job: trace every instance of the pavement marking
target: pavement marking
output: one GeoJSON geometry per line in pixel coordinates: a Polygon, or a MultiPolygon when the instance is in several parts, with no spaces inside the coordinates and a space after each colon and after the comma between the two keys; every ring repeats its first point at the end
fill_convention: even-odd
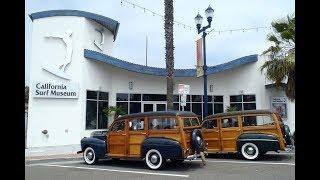
{"type": "Polygon", "coordinates": [[[56,167],[69,168],[84,169],[95,170],[106,171],[117,172],[121,172],[137,174],[154,175],[165,176],[169,176],[180,177],[189,178],[189,175],[176,174],[160,173],[156,173],[140,171],[133,171],[123,170],[111,169],[95,168],[86,167],[70,166],[59,165],[49,164],[44,164],[42,165],[38,165],[41,166],[56,167]]]}
{"type": "MultiPolygon", "coordinates": [[[[295,166],[295,163],[284,163],[270,162],[254,161],[256,162],[252,161],[231,161],[215,160],[206,160],[206,162],[219,163],[233,163],[238,164],[236,163],[241,164],[259,164],[274,165],[282,165],[295,166]]],[[[201,160],[193,160],[196,161],[203,161],[201,160]]]]}
{"type": "Polygon", "coordinates": [[[43,165],[58,164],[70,164],[84,162],[83,160],[79,161],[81,160],[77,161],[63,161],[51,162],[39,163],[25,164],[25,166],[34,166],[43,165]]]}

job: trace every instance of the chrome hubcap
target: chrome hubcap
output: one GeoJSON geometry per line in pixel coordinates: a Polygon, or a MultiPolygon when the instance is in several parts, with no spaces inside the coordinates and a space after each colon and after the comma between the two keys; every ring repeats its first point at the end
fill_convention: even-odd
{"type": "Polygon", "coordinates": [[[93,158],[93,154],[90,150],[87,154],[87,158],[90,160],[94,159],[93,158]]]}
{"type": "Polygon", "coordinates": [[[155,164],[158,160],[158,156],[156,155],[152,155],[150,160],[151,162],[151,163],[155,164]]]}
{"type": "Polygon", "coordinates": [[[249,155],[254,155],[255,153],[255,149],[253,147],[249,146],[246,150],[246,153],[249,155]]]}

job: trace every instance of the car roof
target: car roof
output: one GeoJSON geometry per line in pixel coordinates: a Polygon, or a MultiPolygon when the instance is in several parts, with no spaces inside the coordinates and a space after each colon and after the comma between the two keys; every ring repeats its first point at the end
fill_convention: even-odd
{"type": "Polygon", "coordinates": [[[276,111],[268,109],[263,109],[259,110],[252,110],[236,111],[222,113],[218,113],[213,115],[207,116],[204,120],[220,117],[227,116],[241,115],[248,114],[268,114],[277,113],[276,111]]]}
{"type": "Polygon", "coordinates": [[[185,111],[159,111],[155,112],[151,112],[135,113],[131,114],[122,116],[114,120],[121,120],[131,118],[139,117],[154,116],[176,116],[193,117],[197,117],[198,115],[194,114],[196,113],[185,111]]]}

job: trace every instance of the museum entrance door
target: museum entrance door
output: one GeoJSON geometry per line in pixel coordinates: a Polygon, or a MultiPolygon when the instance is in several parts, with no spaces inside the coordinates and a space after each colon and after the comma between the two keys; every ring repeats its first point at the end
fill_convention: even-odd
{"type": "Polygon", "coordinates": [[[142,104],[142,112],[158,111],[166,111],[166,103],[164,102],[145,102],[143,103],[142,104]]]}

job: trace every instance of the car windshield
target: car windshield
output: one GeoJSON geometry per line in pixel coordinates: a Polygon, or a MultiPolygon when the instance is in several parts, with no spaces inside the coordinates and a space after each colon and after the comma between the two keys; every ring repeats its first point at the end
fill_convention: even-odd
{"type": "Polygon", "coordinates": [[[189,117],[187,118],[183,118],[184,122],[184,127],[197,126],[201,125],[200,124],[198,118],[194,117],[189,117]]]}

